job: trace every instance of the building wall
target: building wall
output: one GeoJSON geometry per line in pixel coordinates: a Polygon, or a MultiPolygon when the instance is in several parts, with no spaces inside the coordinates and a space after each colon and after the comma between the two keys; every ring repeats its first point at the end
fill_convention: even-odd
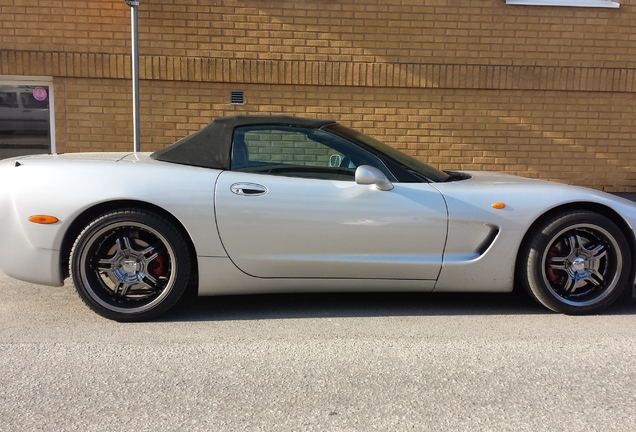
{"type": "MultiPolygon", "coordinates": [[[[451,169],[488,169],[582,185],[615,192],[636,191],[636,31],[634,6],[623,0],[620,9],[509,6],[502,0],[388,0],[244,1],[142,0],[139,10],[142,150],[157,150],[198,129],[215,116],[242,113],[280,113],[336,119],[441,167],[451,169]],[[246,105],[229,105],[229,90],[245,90],[246,105]]],[[[54,76],[57,151],[126,150],[132,147],[132,107],[130,76],[130,8],[122,1],[87,2],[80,8],[73,2],[54,0],[0,0],[0,75],[54,76]]]]}

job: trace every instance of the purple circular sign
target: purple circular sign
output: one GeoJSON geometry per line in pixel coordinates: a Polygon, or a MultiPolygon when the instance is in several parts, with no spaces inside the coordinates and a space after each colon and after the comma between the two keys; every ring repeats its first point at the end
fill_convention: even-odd
{"type": "Polygon", "coordinates": [[[33,94],[34,99],[38,101],[42,101],[46,99],[48,95],[46,88],[39,86],[35,87],[32,94],[33,94]]]}

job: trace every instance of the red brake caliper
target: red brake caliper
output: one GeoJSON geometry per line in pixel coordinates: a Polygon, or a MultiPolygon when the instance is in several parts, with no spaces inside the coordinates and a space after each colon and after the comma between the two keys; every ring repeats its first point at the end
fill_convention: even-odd
{"type": "Polygon", "coordinates": [[[546,275],[550,282],[557,283],[561,279],[561,275],[557,273],[550,267],[549,263],[553,257],[556,257],[559,253],[558,247],[553,247],[549,250],[547,255],[548,259],[546,263],[546,275]]]}
{"type": "Polygon", "coordinates": [[[152,261],[150,267],[150,271],[153,275],[158,277],[162,275],[164,272],[164,259],[163,255],[160,255],[152,261]]]}

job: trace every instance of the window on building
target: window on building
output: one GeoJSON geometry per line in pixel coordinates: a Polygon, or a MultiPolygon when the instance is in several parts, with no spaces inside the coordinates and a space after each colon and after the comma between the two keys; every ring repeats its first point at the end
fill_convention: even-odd
{"type": "Polygon", "coordinates": [[[36,81],[3,79],[0,76],[0,159],[31,154],[49,153],[54,152],[52,102],[52,82],[45,79],[36,81]]]}
{"type": "Polygon", "coordinates": [[[551,6],[561,6],[584,7],[618,8],[621,5],[617,2],[609,0],[506,0],[506,4],[519,5],[551,6]]]}

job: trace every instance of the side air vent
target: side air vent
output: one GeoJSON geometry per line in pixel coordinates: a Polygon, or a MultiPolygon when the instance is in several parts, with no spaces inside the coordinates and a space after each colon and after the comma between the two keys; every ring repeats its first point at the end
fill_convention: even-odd
{"type": "Polygon", "coordinates": [[[500,230],[497,226],[490,224],[484,224],[489,228],[489,232],[486,237],[485,237],[477,248],[476,252],[480,256],[484,254],[494,242],[498,235],[500,230]]]}
{"type": "Polygon", "coordinates": [[[234,90],[230,92],[230,103],[233,105],[244,105],[245,103],[245,98],[244,91],[234,90]]]}

